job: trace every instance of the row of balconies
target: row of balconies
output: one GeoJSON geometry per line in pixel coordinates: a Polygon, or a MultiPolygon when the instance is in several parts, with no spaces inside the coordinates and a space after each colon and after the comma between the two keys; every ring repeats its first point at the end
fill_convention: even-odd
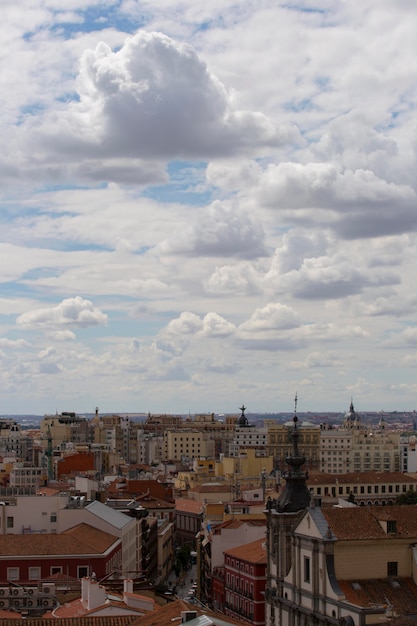
{"type": "Polygon", "coordinates": [[[249,620],[253,621],[254,616],[253,612],[245,611],[245,609],[236,607],[226,602],[225,604],[225,608],[231,612],[243,617],[244,617],[249,620]]]}
{"type": "Polygon", "coordinates": [[[229,586],[231,587],[225,587],[225,592],[230,591],[228,592],[233,592],[237,594],[246,598],[252,599],[254,598],[254,594],[253,593],[239,588],[239,586],[233,586],[235,587],[229,586]]]}

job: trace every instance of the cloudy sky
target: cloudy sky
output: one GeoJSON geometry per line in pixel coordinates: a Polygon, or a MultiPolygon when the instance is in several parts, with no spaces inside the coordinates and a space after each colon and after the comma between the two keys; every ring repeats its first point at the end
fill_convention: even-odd
{"type": "Polygon", "coordinates": [[[297,390],[299,411],[346,411],[352,396],[357,410],[417,410],[417,14],[415,0],[297,0],[18,0],[2,0],[0,96],[0,196],[0,413],[46,413],[65,410],[142,412],[235,412],[243,401],[252,412],[289,411],[297,390]]]}

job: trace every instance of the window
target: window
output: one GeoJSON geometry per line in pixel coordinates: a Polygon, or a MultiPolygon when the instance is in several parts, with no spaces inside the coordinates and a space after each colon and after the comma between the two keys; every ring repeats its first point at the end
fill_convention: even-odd
{"type": "Polygon", "coordinates": [[[10,516],[8,516],[7,519],[7,528],[13,528],[14,526],[14,517],[10,516]]]}
{"type": "Polygon", "coordinates": [[[28,573],[29,577],[29,580],[39,580],[41,577],[41,568],[39,567],[29,567],[28,573]]]}
{"type": "Polygon", "coordinates": [[[387,565],[387,575],[388,577],[397,576],[398,574],[398,562],[388,562],[387,565]]]}
{"type": "Polygon", "coordinates": [[[50,520],[51,523],[56,523],[57,521],[57,517],[56,513],[51,513],[50,520]]]}
{"type": "Polygon", "coordinates": [[[88,566],[77,566],[77,578],[81,579],[82,578],[87,577],[89,573],[89,569],[88,566]]]}
{"type": "Polygon", "coordinates": [[[304,582],[309,583],[310,583],[310,558],[305,556],[304,559],[304,582]]]}
{"type": "Polygon", "coordinates": [[[387,533],[396,533],[397,529],[396,528],[396,520],[388,520],[387,523],[387,533]]]}
{"type": "Polygon", "coordinates": [[[20,576],[20,572],[18,567],[8,567],[7,570],[7,579],[10,580],[19,580],[20,576]]]}
{"type": "Polygon", "coordinates": [[[51,566],[50,569],[50,575],[52,576],[56,574],[60,574],[63,573],[62,570],[62,566],[51,566]]]}

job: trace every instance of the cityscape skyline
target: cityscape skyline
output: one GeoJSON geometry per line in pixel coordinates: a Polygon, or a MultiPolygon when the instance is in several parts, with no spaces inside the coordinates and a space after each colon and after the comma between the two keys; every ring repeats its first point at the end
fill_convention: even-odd
{"type": "Polygon", "coordinates": [[[344,411],[352,396],[358,409],[413,411],[416,405],[417,327],[414,286],[417,257],[416,43],[417,13],[409,0],[352,3],[347,0],[241,1],[160,0],[42,0],[6,1],[0,29],[5,70],[1,77],[1,130],[4,148],[0,157],[1,204],[0,277],[0,407],[8,415],[53,413],[66,408],[80,413],[102,405],[107,412],[202,413],[215,407],[232,414],[244,399],[260,412],[292,411],[296,391],[301,412],[344,411]]]}

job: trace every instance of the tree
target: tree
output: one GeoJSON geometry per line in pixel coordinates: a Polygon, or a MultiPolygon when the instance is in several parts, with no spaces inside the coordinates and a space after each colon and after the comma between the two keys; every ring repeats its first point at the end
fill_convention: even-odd
{"type": "Polygon", "coordinates": [[[396,503],[400,505],[407,504],[417,504],[417,492],[410,489],[405,493],[397,497],[396,503]]]}

